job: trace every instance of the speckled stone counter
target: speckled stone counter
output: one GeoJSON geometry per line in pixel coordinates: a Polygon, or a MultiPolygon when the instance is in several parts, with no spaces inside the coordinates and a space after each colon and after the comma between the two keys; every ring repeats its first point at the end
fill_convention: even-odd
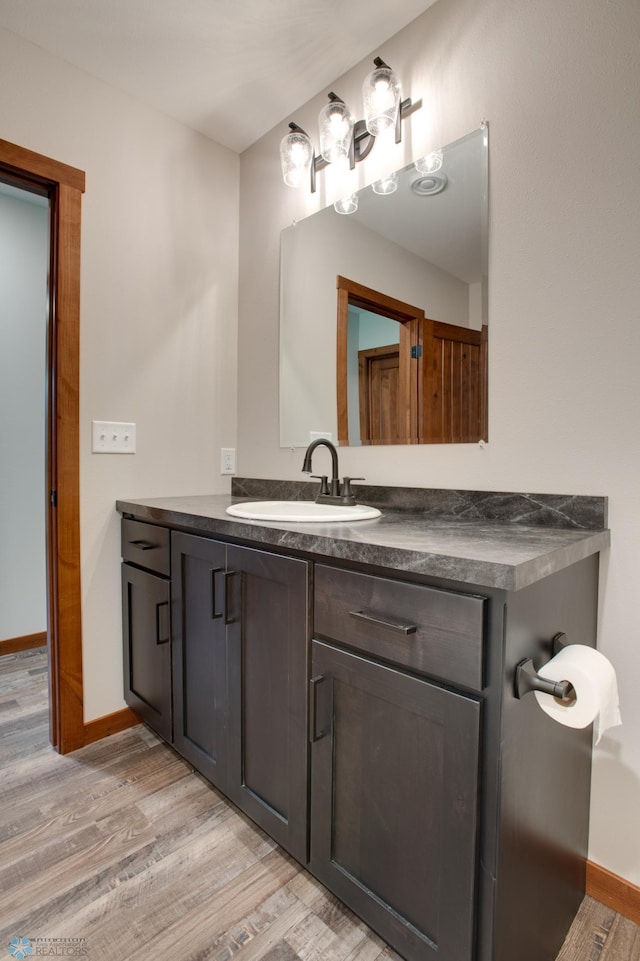
{"type": "MultiPolygon", "coordinates": [[[[251,521],[227,515],[226,510],[230,503],[267,498],[250,496],[210,495],[127,500],[117,500],[116,508],[121,514],[170,527],[247,542],[261,547],[311,555],[319,560],[330,558],[455,581],[479,587],[519,590],[609,546],[609,532],[604,529],[593,529],[594,515],[591,510],[591,527],[577,526],[566,513],[565,527],[526,523],[456,515],[450,516],[429,510],[382,508],[382,516],[374,520],[348,523],[277,523],[270,521],[251,521]]],[[[534,495],[485,494],[484,498],[530,498],[534,495]]],[[[598,497],[601,506],[600,519],[606,517],[606,500],[598,497]]],[[[270,493],[273,499],[282,498],[281,484],[278,493],[270,493]]],[[[363,499],[363,503],[372,503],[374,498],[363,499]]]]}

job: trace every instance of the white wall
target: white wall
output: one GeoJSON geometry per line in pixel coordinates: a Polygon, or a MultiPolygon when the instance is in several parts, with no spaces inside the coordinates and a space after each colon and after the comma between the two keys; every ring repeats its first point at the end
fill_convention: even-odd
{"type": "Polygon", "coordinates": [[[47,325],[47,281],[49,261],[49,225],[48,200],[17,190],[13,196],[0,191],[0,532],[0,639],[12,639],[45,631],[47,626],[45,512],[46,479],[45,464],[46,411],[45,372],[47,325]]]}
{"type": "MultiPolygon", "coordinates": [[[[602,562],[599,645],[618,670],[624,726],[605,735],[594,753],[590,858],[636,884],[640,884],[640,639],[636,607],[640,574],[640,470],[638,361],[640,357],[640,109],[640,5],[634,0],[605,4],[598,0],[441,0],[377,52],[400,73],[405,94],[424,103],[404,127],[403,143],[385,155],[376,148],[351,176],[359,186],[437,146],[455,140],[486,119],[490,122],[489,372],[489,445],[482,450],[477,445],[344,448],[340,453],[341,472],[381,484],[609,495],[612,549],[602,562]]],[[[239,472],[247,476],[301,479],[301,451],[280,450],[278,420],[278,255],[280,230],[333,199],[331,169],[321,174],[318,195],[286,189],[279,173],[278,143],[286,131],[286,120],[241,156],[239,383],[239,472]]],[[[331,85],[359,111],[361,80],[372,67],[368,60],[331,85]]],[[[326,90],[290,118],[312,131],[326,90]]]]}
{"type": "Polygon", "coordinates": [[[113,505],[118,497],[223,492],[230,482],[219,475],[219,447],[236,447],[236,350],[238,226],[238,156],[10,34],[0,30],[0,114],[2,138],[86,171],[86,192],[83,199],[82,241],[80,389],[81,393],[81,530],[85,713],[86,721],[118,710],[123,706],[122,685],[119,521],[113,505]],[[90,426],[93,419],[137,422],[136,455],[91,455],[90,426]]]}

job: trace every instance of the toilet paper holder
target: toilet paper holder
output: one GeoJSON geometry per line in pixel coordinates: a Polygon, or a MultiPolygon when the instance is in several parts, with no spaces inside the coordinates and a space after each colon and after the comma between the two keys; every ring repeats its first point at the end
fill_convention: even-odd
{"type": "MultiPolygon", "coordinates": [[[[537,691],[548,694],[558,699],[565,700],[572,697],[574,693],[573,685],[566,680],[556,682],[541,676],[535,670],[532,658],[525,658],[516,666],[514,678],[514,693],[516,698],[520,699],[530,692],[537,691]]],[[[561,649],[568,645],[567,637],[562,631],[553,637],[551,642],[552,656],[556,655],[561,649]]]]}

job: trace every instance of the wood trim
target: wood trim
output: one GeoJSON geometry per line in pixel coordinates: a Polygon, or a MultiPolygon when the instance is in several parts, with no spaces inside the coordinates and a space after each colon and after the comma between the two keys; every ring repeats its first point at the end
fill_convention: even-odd
{"type": "Polygon", "coordinates": [[[338,275],[336,281],[337,290],[346,290],[349,296],[349,302],[365,309],[369,309],[404,323],[409,319],[425,317],[423,309],[391,297],[378,291],[338,275]]]}
{"type": "Polygon", "coordinates": [[[84,744],[89,744],[142,723],[139,717],[129,708],[125,708],[117,712],[99,718],[86,723],[85,728],[84,744]]]}
{"type": "Polygon", "coordinates": [[[480,415],[481,437],[486,443],[488,440],[488,327],[485,323],[481,329],[480,368],[481,390],[481,406],[480,415]]]}
{"type": "Polygon", "coordinates": [[[472,344],[476,346],[480,346],[482,342],[482,335],[481,331],[438,321],[433,321],[432,332],[433,337],[437,339],[444,339],[466,344],[472,344]]]}
{"type": "Polygon", "coordinates": [[[47,642],[47,634],[46,631],[3,640],[0,641],[0,656],[7,654],[17,653],[22,651],[35,649],[46,646],[47,642]]]}
{"type": "Polygon", "coordinates": [[[79,515],[79,374],[80,237],[81,195],[85,188],[85,174],[81,171],[0,139],[0,175],[16,178],[41,193],[43,186],[50,200],[51,258],[49,291],[48,376],[47,474],[49,491],[56,492],[57,506],[53,506],[47,493],[48,626],[50,677],[50,738],[59,753],[67,753],[85,744],[83,705],[79,515]]]}
{"type": "Polygon", "coordinates": [[[587,860],[586,873],[586,894],[601,902],[635,923],[640,925],[640,888],[597,864],[587,860]]]}
{"type": "Polygon", "coordinates": [[[348,399],[347,357],[349,291],[345,288],[338,286],[337,297],[337,335],[336,352],[337,374],[336,386],[337,390],[337,406],[338,440],[340,445],[349,446],[348,399]]]}
{"type": "Polygon", "coordinates": [[[55,569],[57,601],[54,612],[56,624],[52,628],[52,646],[55,650],[57,719],[56,742],[60,753],[66,753],[84,745],[80,565],[79,444],[79,357],[80,239],[81,193],[61,183],[58,190],[54,228],[57,266],[53,308],[55,401],[50,416],[53,435],[53,464],[51,489],[57,491],[57,506],[50,507],[49,516],[55,547],[52,565],[55,569]]]}
{"type": "Polygon", "coordinates": [[[80,192],[85,192],[85,173],[82,171],[7,141],[0,139],[0,163],[5,167],[11,167],[22,179],[26,171],[31,181],[35,177],[47,183],[54,183],[63,184],[80,192]]]}

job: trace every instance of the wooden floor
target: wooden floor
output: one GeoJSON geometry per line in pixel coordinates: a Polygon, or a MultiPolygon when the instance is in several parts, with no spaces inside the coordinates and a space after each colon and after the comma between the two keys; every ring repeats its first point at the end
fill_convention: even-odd
{"type": "MultiPolygon", "coordinates": [[[[142,725],[61,758],[48,744],[46,654],[41,650],[0,656],[0,957],[14,938],[28,938],[34,954],[86,957],[91,961],[177,961],[334,961],[398,961],[398,956],[295,862],[142,725]]],[[[587,897],[556,961],[640,961],[640,928],[587,897]]],[[[20,958],[19,946],[13,946],[13,956],[20,958]]]]}

